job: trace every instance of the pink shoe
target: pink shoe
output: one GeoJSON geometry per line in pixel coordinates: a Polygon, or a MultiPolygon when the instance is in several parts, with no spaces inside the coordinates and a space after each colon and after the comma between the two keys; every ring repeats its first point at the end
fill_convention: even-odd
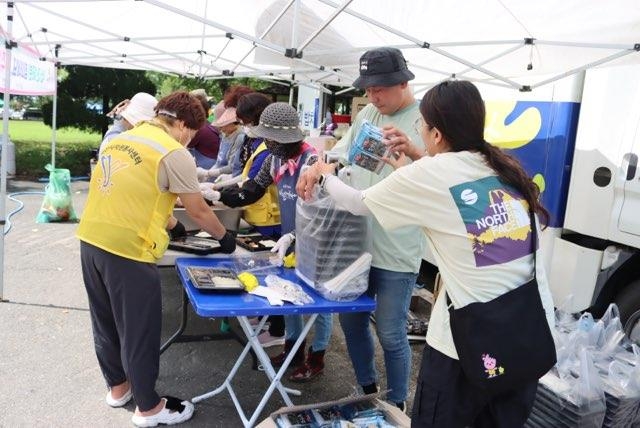
{"type": "Polygon", "coordinates": [[[284,336],[276,337],[278,336],[272,336],[268,331],[264,331],[258,335],[258,339],[263,348],[271,347],[273,346],[284,345],[285,341],[284,336]]]}

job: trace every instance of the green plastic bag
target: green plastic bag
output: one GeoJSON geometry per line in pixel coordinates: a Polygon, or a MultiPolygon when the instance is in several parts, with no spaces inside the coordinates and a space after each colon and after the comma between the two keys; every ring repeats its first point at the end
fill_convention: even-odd
{"type": "Polygon", "coordinates": [[[72,221],[77,221],[77,217],[72,204],[72,196],[70,186],[71,179],[69,169],[54,168],[49,164],[44,167],[49,171],[49,182],[46,186],[44,199],[39,213],[36,219],[36,223],[42,223],[72,221]]]}

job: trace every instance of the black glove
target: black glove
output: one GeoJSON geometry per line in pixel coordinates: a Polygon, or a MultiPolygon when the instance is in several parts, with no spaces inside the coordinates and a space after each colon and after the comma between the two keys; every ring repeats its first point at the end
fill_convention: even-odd
{"type": "Polygon", "coordinates": [[[176,225],[171,229],[168,232],[169,236],[172,241],[178,240],[187,236],[187,233],[185,228],[183,224],[179,221],[177,221],[176,225]]]}
{"type": "Polygon", "coordinates": [[[221,252],[228,254],[232,253],[235,251],[236,247],[236,242],[235,238],[231,233],[227,231],[224,236],[220,239],[218,241],[220,244],[221,248],[221,252]]]}

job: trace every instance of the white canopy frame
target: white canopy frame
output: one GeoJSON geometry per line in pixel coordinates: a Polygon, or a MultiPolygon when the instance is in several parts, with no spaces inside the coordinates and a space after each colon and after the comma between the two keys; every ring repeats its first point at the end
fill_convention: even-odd
{"type": "MultiPolygon", "coordinates": [[[[60,58],[62,64],[76,64],[106,66],[119,64],[128,67],[153,70],[182,75],[192,75],[207,78],[222,78],[234,76],[278,78],[295,76],[295,82],[348,85],[349,81],[357,77],[355,73],[344,73],[344,69],[333,64],[322,64],[304,58],[351,53],[357,54],[375,45],[332,49],[313,49],[312,42],[330,30],[332,22],[341,15],[347,15],[410,43],[395,45],[402,50],[424,49],[467,68],[457,71],[429,67],[411,62],[413,68],[438,74],[442,77],[420,85],[425,88],[447,78],[467,78],[527,91],[592,67],[610,62],[640,50],[638,44],[569,42],[538,39],[533,38],[481,41],[431,42],[386,24],[352,7],[353,0],[345,0],[341,3],[330,0],[287,0],[265,30],[256,36],[221,23],[165,1],[157,0],[145,0],[141,2],[180,16],[203,26],[199,34],[188,35],[180,34],[173,35],[129,36],[107,30],[59,12],[48,6],[52,3],[87,3],[87,0],[16,0],[15,5],[36,9],[60,20],[84,26],[105,37],[80,39],[63,36],[63,31],[42,27],[41,31],[59,35],[60,39],[34,42],[34,46],[48,45],[50,53],[55,45],[62,45],[66,51],[79,43],[104,51],[98,60],[94,51],[79,55],[60,58]],[[506,57],[524,46],[532,47],[541,45],[593,49],[619,50],[609,55],[590,61],[537,82],[525,82],[490,69],[487,65],[506,57]],[[298,27],[298,9],[304,4],[316,3],[324,5],[333,10],[299,44],[295,38],[298,27]],[[250,64],[249,57],[258,47],[290,59],[290,72],[270,72],[250,64]],[[503,52],[492,55],[481,61],[473,61],[453,53],[448,49],[465,46],[496,46],[501,44],[512,46],[503,52]],[[268,35],[289,11],[295,5],[290,45],[279,45],[268,40],[268,35]],[[197,60],[188,56],[194,52],[163,49],[151,42],[174,41],[181,39],[188,40],[197,39],[200,44],[197,60]],[[149,52],[132,55],[109,49],[104,45],[124,40],[149,52]],[[231,47],[236,39],[252,45],[239,59],[223,58],[222,54],[231,47]],[[214,54],[205,49],[206,42],[223,37],[227,39],[225,45],[214,54]],[[173,60],[188,65],[189,69],[179,69],[165,64],[173,60]],[[295,72],[296,64],[304,64],[312,67],[302,72],[295,72]],[[208,34],[209,29],[221,30],[225,34],[208,34]],[[205,55],[214,57],[210,64],[205,63],[205,55]],[[473,71],[485,77],[466,76],[473,71]],[[229,63],[228,68],[220,63],[229,63]],[[340,79],[332,82],[331,77],[340,79]]],[[[123,0],[106,0],[116,5],[127,1],[123,0]]],[[[207,3],[203,2],[205,16],[207,13],[207,3]]],[[[20,36],[33,38],[33,33],[20,36]]],[[[102,0],[92,3],[106,3],[102,0]]]]}
{"type": "MultiPolygon", "coordinates": [[[[366,50],[380,46],[393,46],[403,51],[416,78],[411,84],[414,93],[419,93],[444,80],[463,77],[470,80],[523,91],[530,91],[592,67],[640,62],[640,6],[636,0],[612,0],[608,2],[586,0],[567,0],[561,4],[551,0],[538,0],[534,6],[528,0],[461,0],[454,2],[435,0],[404,0],[391,6],[386,0],[239,0],[223,5],[203,0],[15,0],[3,4],[8,20],[4,31],[9,43],[6,49],[7,59],[11,59],[11,42],[19,41],[35,48],[44,60],[62,64],[152,70],[175,75],[215,79],[234,77],[255,77],[291,88],[290,102],[296,85],[309,86],[330,94],[327,85],[345,87],[333,93],[338,96],[353,90],[351,84],[358,74],[358,57],[366,50]],[[538,10],[547,10],[543,17],[538,10]]],[[[0,192],[0,221],[4,222],[6,186],[6,158],[2,156],[0,192]]],[[[8,109],[3,110],[4,133],[3,150],[8,139],[8,109]]],[[[4,241],[0,237],[0,268],[3,267],[4,241]]],[[[9,106],[9,93],[4,92],[5,105],[9,106]]],[[[5,72],[5,82],[11,81],[8,68],[5,72]]],[[[2,296],[2,273],[0,269],[0,300],[2,296]]],[[[55,148],[55,130],[51,142],[55,148]]]]}

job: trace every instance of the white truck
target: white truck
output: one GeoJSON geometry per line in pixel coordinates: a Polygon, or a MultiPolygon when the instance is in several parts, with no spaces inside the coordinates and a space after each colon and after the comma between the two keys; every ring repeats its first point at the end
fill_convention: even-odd
{"type": "MultiPolygon", "coordinates": [[[[509,150],[521,160],[529,173],[541,187],[543,203],[551,213],[551,222],[541,238],[545,251],[545,262],[555,305],[573,312],[588,310],[599,317],[611,301],[618,304],[626,334],[640,344],[640,168],[637,163],[640,153],[640,65],[592,69],[529,92],[520,93],[487,85],[478,85],[486,102],[487,110],[486,139],[496,145],[509,150]]],[[[427,261],[434,262],[427,253],[427,261]]]]}

